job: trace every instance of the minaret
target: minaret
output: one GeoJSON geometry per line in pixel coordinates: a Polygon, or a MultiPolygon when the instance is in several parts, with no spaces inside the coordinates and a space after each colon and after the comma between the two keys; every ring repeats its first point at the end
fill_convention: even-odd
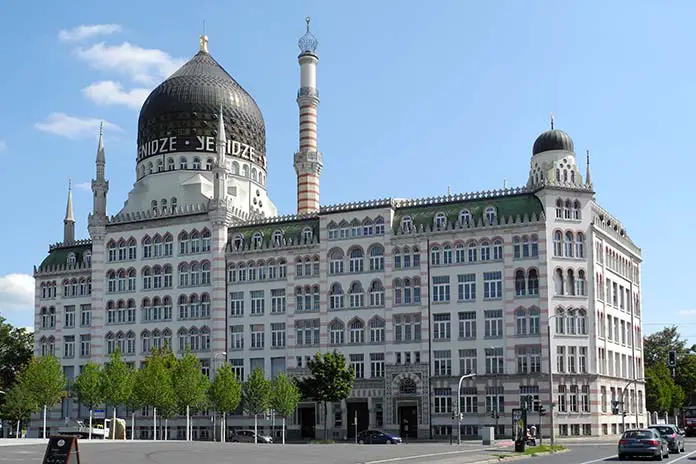
{"type": "Polygon", "coordinates": [[[219,117],[217,138],[216,140],[217,156],[213,170],[214,182],[214,196],[213,194],[214,203],[220,204],[225,202],[227,192],[226,177],[226,154],[227,140],[224,125],[224,121],[223,108],[221,103],[219,117]]]}
{"type": "Polygon", "coordinates": [[[74,242],[75,238],[75,221],[73,211],[72,196],[71,185],[71,181],[69,180],[68,198],[67,201],[66,212],[64,220],[64,234],[63,243],[66,244],[74,242]]]}
{"type": "Polygon", "coordinates": [[[103,141],[103,121],[100,127],[100,131],[98,145],[98,150],[96,160],[96,179],[92,180],[93,202],[93,208],[92,215],[95,220],[105,222],[106,216],[106,195],[108,191],[108,182],[105,178],[105,163],[106,165],[103,141]]]}
{"type": "Polygon", "coordinates": [[[586,150],[586,171],[585,182],[587,186],[592,186],[592,183],[590,169],[590,155],[589,150],[586,150]]]}
{"type": "Polygon", "coordinates": [[[310,18],[306,17],[307,32],[299,39],[298,44],[301,52],[298,58],[300,69],[300,87],[297,98],[300,116],[299,149],[294,156],[294,165],[297,176],[297,213],[301,215],[318,212],[320,207],[319,198],[320,183],[319,179],[323,162],[323,158],[317,147],[317,109],[319,102],[319,95],[316,86],[316,73],[318,58],[316,50],[319,41],[310,33],[310,18]]]}

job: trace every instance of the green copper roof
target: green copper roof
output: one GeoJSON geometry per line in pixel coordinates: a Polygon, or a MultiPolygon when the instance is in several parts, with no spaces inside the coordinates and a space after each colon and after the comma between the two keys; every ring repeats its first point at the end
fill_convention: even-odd
{"type": "Polygon", "coordinates": [[[42,268],[48,266],[67,265],[69,253],[74,252],[76,255],[76,263],[83,263],[84,253],[87,251],[91,251],[91,244],[81,244],[79,245],[56,248],[49,252],[49,255],[43,261],[40,266],[42,268]]]}
{"type": "Polygon", "coordinates": [[[410,216],[414,224],[418,229],[422,225],[432,227],[436,213],[442,212],[446,213],[448,225],[459,221],[459,214],[466,209],[476,221],[481,221],[486,208],[490,206],[494,207],[499,218],[513,217],[536,214],[540,215],[543,211],[543,206],[540,200],[532,193],[482,199],[475,199],[437,205],[409,206],[397,209],[394,216],[393,227],[394,232],[400,230],[402,217],[410,216]]]}
{"type": "Polygon", "coordinates": [[[248,243],[252,236],[258,231],[262,234],[264,243],[269,243],[272,239],[273,233],[279,229],[282,233],[284,238],[288,243],[292,240],[293,243],[301,243],[302,237],[302,231],[307,227],[311,227],[314,237],[318,237],[319,233],[319,219],[315,217],[304,219],[296,219],[283,222],[275,222],[237,227],[233,227],[229,229],[229,240],[232,241],[238,234],[242,234],[246,243],[248,243]]]}

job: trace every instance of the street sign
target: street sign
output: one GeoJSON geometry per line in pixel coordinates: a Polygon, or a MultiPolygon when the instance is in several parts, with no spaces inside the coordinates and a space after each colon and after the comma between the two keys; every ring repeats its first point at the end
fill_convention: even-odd
{"type": "Polygon", "coordinates": [[[99,419],[104,419],[105,417],[105,410],[103,409],[95,409],[93,413],[93,417],[99,419]]]}

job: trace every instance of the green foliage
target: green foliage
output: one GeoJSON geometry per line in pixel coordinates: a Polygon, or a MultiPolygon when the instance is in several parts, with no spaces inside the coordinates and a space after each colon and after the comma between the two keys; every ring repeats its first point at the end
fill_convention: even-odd
{"type": "Polygon", "coordinates": [[[265,379],[263,371],[257,367],[251,374],[244,384],[243,391],[243,395],[244,407],[250,415],[254,415],[262,413],[269,409],[271,400],[271,385],[269,381],[265,379]]]}
{"type": "Polygon", "coordinates": [[[242,398],[242,386],[238,381],[236,375],[231,367],[228,363],[224,363],[217,371],[208,391],[209,400],[214,409],[219,412],[225,414],[229,414],[236,410],[240,403],[242,398]]]}
{"type": "Polygon", "coordinates": [[[18,381],[10,389],[6,391],[5,398],[5,402],[0,409],[0,418],[14,422],[22,420],[29,419],[31,413],[37,412],[40,408],[33,397],[29,393],[18,381]]]}
{"type": "MultiPolygon", "coordinates": [[[[22,328],[17,328],[6,322],[5,318],[0,315],[0,390],[4,390],[8,389],[15,384],[19,375],[30,362],[33,355],[33,334],[22,328]]],[[[2,395],[0,395],[0,402],[3,401],[2,395]]]]}
{"type": "MultiPolygon", "coordinates": [[[[338,402],[347,398],[352,390],[355,378],[355,371],[347,364],[344,354],[335,351],[322,354],[317,352],[314,357],[308,364],[312,375],[299,381],[298,386],[302,397],[325,403],[324,414],[324,423],[327,423],[328,407],[328,402],[338,402]]],[[[325,438],[328,438],[328,427],[325,427],[325,438]]]]}
{"type": "Polygon", "coordinates": [[[66,380],[58,359],[52,355],[33,359],[28,365],[21,377],[21,385],[33,399],[34,403],[39,407],[45,406],[50,407],[59,402],[65,396],[66,380]]]}
{"type": "Polygon", "coordinates": [[[650,367],[646,367],[645,371],[646,375],[646,406],[648,411],[669,412],[673,411],[673,408],[679,408],[683,406],[685,396],[682,388],[672,378],[670,370],[665,363],[658,363],[650,367]]]}
{"type": "Polygon", "coordinates": [[[300,392],[298,386],[289,378],[284,373],[280,373],[271,383],[271,407],[282,417],[289,417],[295,410],[300,400],[300,392]]]}
{"type": "Polygon", "coordinates": [[[678,356],[685,354],[688,351],[686,347],[686,341],[681,339],[680,335],[676,326],[667,327],[644,338],[643,350],[644,354],[644,362],[646,366],[652,366],[659,363],[666,364],[669,351],[673,350],[677,351],[678,356]]]}
{"type": "Polygon", "coordinates": [[[677,326],[667,327],[644,338],[643,347],[646,383],[646,405],[649,411],[667,412],[671,413],[674,408],[681,408],[687,403],[696,404],[696,354],[686,345],[686,341],[682,339],[677,326]],[[668,351],[677,351],[677,358],[676,377],[672,377],[671,369],[667,367],[668,351]]]}
{"type": "Polygon", "coordinates": [[[84,365],[80,374],[74,379],[71,390],[71,396],[91,410],[96,406],[103,402],[101,379],[102,381],[101,367],[91,361],[84,365]]]}
{"type": "Polygon", "coordinates": [[[209,386],[209,378],[202,373],[201,363],[195,354],[187,350],[184,356],[176,361],[172,371],[172,384],[174,391],[175,400],[178,411],[183,413],[188,405],[194,412],[203,406],[206,400],[206,393],[209,386]]]}
{"type": "Polygon", "coordinates": [[[155,350],[145,359],[145,364],[137,373],[135,377],[134,388],[135,396],[142,405],[149,405],[157,408],[159,416],[166,417],[171,417],[176,409],[176,403],[172,381],[172,360],[173,354],[164,348],[159,350],[155,350]]]}
{"type": "Polygon", "coordinates": [[[132,393],[132,371],[121,357],[120,352],[117,350],[112,353],[109,361],[105,364],[101,371],[101,392],[102,398],[106,404],[116,407],[120,405],[126,404],[132,393]]]}

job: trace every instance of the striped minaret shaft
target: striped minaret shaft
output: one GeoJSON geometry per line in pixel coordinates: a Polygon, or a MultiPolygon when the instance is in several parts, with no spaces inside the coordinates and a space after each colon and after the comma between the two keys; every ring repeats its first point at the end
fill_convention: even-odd
{"type": "Polygon", "coordinates": [[[318,58],[316,53],[317,41],[309,30],[309,18],[307,18],[307,32],[298,42],[301,52],[298,58],[300,69],[300,88],[298,92],[297,99],[299,110],[299,149],[294,156],[294,165],[297,176],[297,210],[300,215],[318,212],[320,205],[319,193],[320,185],[320,176],[322,165],[322,153],[318,150],[317,137],[317,110],[319,102],[319,95],[316,86],[316,73],[318,58]]]}

